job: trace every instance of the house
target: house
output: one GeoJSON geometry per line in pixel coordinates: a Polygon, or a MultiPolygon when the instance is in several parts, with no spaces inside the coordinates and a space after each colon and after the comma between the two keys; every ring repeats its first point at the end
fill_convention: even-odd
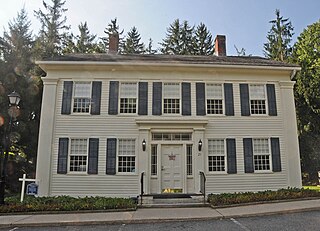
{"type": "Polygon", "coordinates": [[[44,196],[64,195],[79,196],[97,196],[132,197],[141,194],[141,185],[145,194],[159,194],[173,191],[177,193],[200,193],[204,176],[206,176],[206,193],[215,193],[272,190],[290,187],[301,187],[300,163],[292,79],[300,68],[295,65],[274,61],[258,57],[242,57],[226,56],[225,36],[216,36],[216,56],[140,55],[102,54],[78,54],[62,56],[37,62],[47,75],[42,78],[44,84],[37,165],[37,178],[39,182],[39,195],[44,196]]]}

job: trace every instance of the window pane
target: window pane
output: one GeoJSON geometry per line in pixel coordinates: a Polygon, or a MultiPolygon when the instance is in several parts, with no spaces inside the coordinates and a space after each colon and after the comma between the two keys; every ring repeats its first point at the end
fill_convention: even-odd
{"type": "Polygon", "coordinates": [[[266,114],[266,104],[265,100],[250,100],[251,114],[266,114]]]}
{"type": "Polygon", "coordinates": [[[180,112],[180,99],[164,99],[164,113],[167,114],[179,114],[180,112]]]}
{"type": "Polygon", "coordinates": [[[120,88],[120,97],[123,98],[136,98],[137,96],[137,83],[121,83],[120,88]]]}
{"type": "Polygon", "coordinates": [[[269,154],[269,144],[268,139],[253,139],[253,150],[254,154],[269,154]]]}
{"type": "Polygon", "coordinates": [[[225,171],[225,149],[224,140],[222,139],[211,139],[213,140],[208,140],[208,171],[216,172],[217,171],[225,171]]]}
{"type": "Polygon", "coordinates": [[[88,153],[87,146],[87,139],[71,139],[70,156],[70,164],[69,171],[72,172],[86,172],[87,164],[87,151],[88,153]]]}
{"type": "Polygon", "coordinates": [[[250,99],[265,99],[265,86],[263,85],[250,85],[250,99]]]}
{"type": "Polygon", "coordinates": [[[187,158],[187,175],[190,176],[193,174],[193,170],[192,167],[193,169],[192,156],[192,145],[187,145],[186,156],[187,154],[186,158],[187,156],[186,160],[187,158]]]}
{"type": "Polygon", "coordinates": [[[207,83],[206,88],[207,99],[220,99],[224,98],[222,96],[222,84],[208,84],[207,83]]]}
{"type": "Polygon", "coordinates": [[[135,172],[135,140],[133,139],[119,139],[119,143],[118,160],[118,172],[135,172]]]}
{"type": "Polygon", "coordinates": [[[91,96],[91,83],[89,82],[76,82],[75,84],[74,93],[74,97],[81,98],[90,98],[91,96]]]}
{"type": "Polygon", "coordinates": [[[178,83],[164,83],[163,90],[163,97],[166,98],[180,98],[180,84],[178,83]]]}
{"type": "Polygon", "coordinates": [[[270,156],[268,155],[255,155],[254,158],[254,166],[255,170],[270,170],[270,156]]]}
{"type": "Polygon", "coordinates": [[[253,139],[253,143],[254,161],[254,169],[258,171],[261,170],[270,170],[270,154],[269,143],[269,139],[253,139]]]}
{"type": "Polygon", "coordinates": [[[207,102],[207,114],[223,114],[223,109],[222,100],[220,100],[208,99],[207,102]]]}
{"type": "Polygon", "coordinates": [[[151,145],[151,175],[155,176],[156,174],[157,176],[157,145],[151,145]]]}
{"type": "Polygon", "coordinates": [[[121,98],[120,101],[120,113],[136,113],[136,98],[121,98]]]}

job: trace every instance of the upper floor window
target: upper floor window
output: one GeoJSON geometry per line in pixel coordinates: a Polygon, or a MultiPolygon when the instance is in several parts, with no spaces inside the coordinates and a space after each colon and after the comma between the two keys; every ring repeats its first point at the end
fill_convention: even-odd
{"type": "Polygon", "coordinates": [[[221,172],[225,171],[226,167],[226,160],[225,155],[226,157],[225,150],[225,144],[224,139],[211,139],[209,140],[208,141],[208,168],[209,172],[221,172]]]}
{"type": "Polygon", "coordinates": [[[271,155],[269,145],[269,139],[261,138],[263,139],[259,138],[257,139],[253,139],[253,146],[254,166],[254,170],[257,171],[267,171],[271,169],[270,164],[271,162],[270,157],[271,155]]]}
{"type": "Polygon", "coordinates": [[[69,171],[72,172],[86,172],[87,170],[87,166],[88,146],[88,140],[86,139],[71,139],[70,149],[70,153],[69,158],[70,159],[69,163],[69,171]]]}
{"type": "Polygon", "coordinates": [[[164,83],[163,88],[163,113],[166,114],[180,114],[180,100],[181,96],[180,89],[180,84],[178,83],[164,83]]]}
{"type": "Polygon", "coordinates": [[[223,95],[222,84],[206,84],[206,90],[207,110],[207,114],[223,114],[223,95]]]}
{"type": "Polygon", "coordinates": [[[121,83],[120,86],[120,113],[136,113],[137,111],[137,83],[121,83]]]}
{"type": "Polygon", "coordinates": [[[73,105],[73,112],[76,113],[88,113],[90,112],[91,98],[91,82],[75,82],[74,86],[73,105]]]}
{"type": "Polygon", "coordinates": [[[250,100],[250,108],[251,114],[267,114],[266,103],[266,98],[265,85],[257,84],[253,84],[255,85],[250,85],[250,96],[249,94],[250,100]]]}

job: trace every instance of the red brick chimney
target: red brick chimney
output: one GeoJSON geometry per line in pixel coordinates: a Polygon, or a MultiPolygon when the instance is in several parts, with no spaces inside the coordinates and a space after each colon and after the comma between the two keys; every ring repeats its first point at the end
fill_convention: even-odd
{"type": "Polygon", "coordinates": [[[214,54],[217,56],[226,56],[226,36],[224,35],[217,35],[215,39],[215,50],[214,54]]]}
{"type": "Polygon", "coordinates": [[[111,54],[116,54],[118,53],[119,43],[119,34],[117,33],[110,33],[109,36],[109,48],[108,53],[111,54]]]}

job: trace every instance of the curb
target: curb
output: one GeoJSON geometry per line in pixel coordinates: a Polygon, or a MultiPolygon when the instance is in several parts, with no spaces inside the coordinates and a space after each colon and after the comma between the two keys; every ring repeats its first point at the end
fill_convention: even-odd
{"type": "MultiPolygon", "coordinates": [[[[212,220],[223,219],[240,218],[260,216],[264,216],[277,215],[302,212],[313,211],[320,210],[320,206],[318,207],[295,209],[272,212],[267,212],[252,214],[245,214],[229,216],[226,216],[220,213],[221,215],[214,217],[205,217],[183,218],[165,218],[161,219],[161,218],[157,219],[151,218],[153,219],[136,219],[105,221],[71,221],[56,223],[58,222],[36,223],[27,223],[13,224],[15,223],[7,224],[0,224],[0,228],[24,227],[39,227],[52,226],[56,227],[63,226],[76,226],[97,225],[101,225],[110,224],[108,225],[117,224],[131,224],[154,223],[172,222],[181,221],[199,221],[212,220]]],[[[217,208],[212,208],[215,209],[217,208]]]]}

